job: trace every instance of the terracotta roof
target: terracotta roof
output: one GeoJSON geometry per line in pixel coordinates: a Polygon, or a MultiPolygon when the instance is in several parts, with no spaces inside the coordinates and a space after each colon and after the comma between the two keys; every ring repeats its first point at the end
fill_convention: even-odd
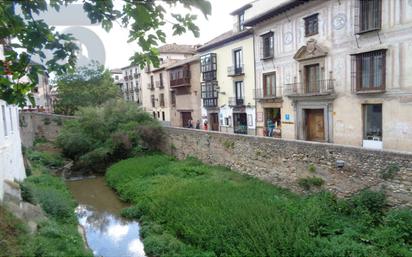
{"type": "Polygon", "coordinates": [[[158,49],[160,53],[173,53],[190,54],[194,54],[196,50],[195,46],[193,45],[182,45],[174,43],[172,44],[167,44],[159,47],[158,49]]]}
{"type": "Polygon", "coordinates": [[[247,29],[239,32],[235,32],[232,30],[228,31],[216,37],[202,46],[197,49],[198,52],[203,52],[215,47],[219,46],[224,44],[235,40],[252,34],[254,32],[250,29],[247,29]]]}
{"type": "Polygon", "coordinates": [[[200,57],[201,56],[197,55],[195,56],[181,60],[180,60],[173,64],[167,67],[166,69],[172,69],[183,65],[186,64],[194,62],[200,61],[200,57]]]}

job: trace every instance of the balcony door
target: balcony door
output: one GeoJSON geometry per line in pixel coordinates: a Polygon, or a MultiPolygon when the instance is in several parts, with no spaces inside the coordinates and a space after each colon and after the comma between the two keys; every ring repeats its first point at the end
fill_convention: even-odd
{"type": "Polygon", "coordinates": [[[320,65],[318,64],[314,64],[310,65],[306,65],[304,70],[305,72],[305,86],[304,88],[305,92],[303,93],[316,93],[320,92],[319,84],[320,80],[320,65]]]}
{"type": "Polygon", "coordinates": [[[236,105],[243,105],[244,95],[244,85],[243,81],[236,81],[235,84],[235,91],[236,105]]]}
{"type": "Polygon", "coordinates": [[[233,52],[234,54],[234,62],[235,74],[239,74],[242,73],[243,58],[242,53],[242,49],[238,49],[233,52]]]}
{"type": "Polygon", "coordinates": [[[274,73],[270,73],[272,74],[264,74],[263,77],[263,95],[264,97],[275,96],[276,94],[276,74],[274,73]]]}

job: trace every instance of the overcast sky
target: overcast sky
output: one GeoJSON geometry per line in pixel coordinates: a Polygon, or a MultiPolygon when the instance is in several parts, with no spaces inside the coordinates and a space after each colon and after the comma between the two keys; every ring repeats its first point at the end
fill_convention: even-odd
{"type": "MultiPolygon", "coordinates": [[[[138,48],[137,43],[127,43],[128,35],[128,30],[115,24],[112,30],[108,33],[98,26],[83,26],[80,12],[73,11],[73,13],[68,13],[63,10],[56,14],[49,13],[41,18],[45,18],[50,25],[55,25],[58,31],[72,32],[77,30],[81,26],[85,29],[92,30],[97,36],[103,44],[105,65],[109,68],[120,68],[129,65],[129,59],[138,48]],[[74,20],[73,16],[77,17],[74,20]]],[[[192,10],[192,12],[198,15],[198,19],[196,23],[200,29],[200,37],[196,38],[190,33],[180,36],[172,36],[171,24],[166,25],[165,30],[167,37],[167,43],[190,44],[202,44],[233,28],[233,18],[229,13],[253,0],[209,0],[212,4],[212,15],[206,20],[200,12],[192,10]]],[[[85,37],[87,42],[83,44],[82,51],[85,56],[96,55],[102,55],[102,52],[96,51],[100,49],[99,42],[89,40],[89,36],[85,37]]],[[[191,12],[181,7],[176,7],[168,11],[172,13],[182,13],[191,12]]]]}

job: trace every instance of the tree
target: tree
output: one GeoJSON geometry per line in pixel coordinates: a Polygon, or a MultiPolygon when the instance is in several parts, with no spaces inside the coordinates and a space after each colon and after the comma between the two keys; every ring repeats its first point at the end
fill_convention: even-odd
{"type": "Polygon", "coordinates": [[[79,107],[92,106],[98,106],[109,100],[120,96],[120,89],[114,84],[109,71],[97,63],[93,63],[88,66],[79,68],[73,73],[62,74],[56,78],[56,82],[58,93],[58,98],[55,107],[55,112],[61,114],[72,115],[77,111],[79,107]]]}
{"type": "MultiPolygon", "coordinates": [[[[38,74],[45,71],[63,74],[74,69],[76,62],[76,55],[77,47],[72,36],[56,32],[54,28],[50,27],[43,21],[34,18],[35,14],[47,11],[48,7],[58,11],[61,6],[71,4],[77,0],[34,0],[30,1],[10,0],[0,0],[0,43],[9,45],[4,50],[5,59],[0,61],[0,98],[11,104],[25,105],[27,95],[32,100],[30,90],[38,83],[38,74]],[[33,64],[31,60],[32,56],[39,56],[45,64],[33,64]],[[43,54],[46,49],[52,51],[53,57],[49,60],[43,60],[47,57],[43,54]],[[11,45],[8,41],[13,38],[19,42],[11,45]],[[21,82],[24,76],[29,78],[30,82],[21,82]],[[16,10],[21,10],[20,15],[16,10]]],[[[122,9],[116,9],[112,0],[82,0],[83,8],[92,23],[99,23],[106,31],[110,31],[114,21],[129,29],[129,42],[137,42],[142,50],[131,57],[132,63],[142,67],[151,62],[154,66],[159,66],[158,52],[156,47],[160,43],[165,43],[165,34],[162,29],[165,24],[165,18],[166,10],[163,6],[173,7],[177,4],[181,4],[188,9],[197,8],[207,17],[211,11],[211,6],[208,0],[169,0],[165,1],[143,0],[124,0],[122,9]]],[[[195,36],[199,36],[199,29],[194,23],[197,15],[187,14],[172,14],[173,20],[173,35],[179,35],[190,30],[195,36]]]]}

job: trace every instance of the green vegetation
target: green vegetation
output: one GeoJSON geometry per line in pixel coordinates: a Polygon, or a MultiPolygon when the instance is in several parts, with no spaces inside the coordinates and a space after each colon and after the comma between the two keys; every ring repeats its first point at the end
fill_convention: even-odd
{"type": "Polygon", "coordinates": [[[21,247],[28,238],[26,228],[24,224],[10,213],[1,205],[0,206],[0,256],[22,256],[23,252],[21,247]]]}
{"type": "Polygon", "coordinates": [[[110,71],[106,69],[101,65],[94,63],[87,66],[78,68],[75,72],[63,74],[56,78],[56,82],[58,89],[59,97],[55,105],[55,113],[69,115],[74,115],[79,107],[94,106],[98,106],[111,99],[120,98],[120,89],[113,82],[110,71]]]}
{"type": "Polygon", "coordinates": [[[312,177],[300,178],[298,180],[298,185],[305,189],[305,190],[309,190],[313,187],[320,187],[324,184],[324,180],[322,178],[313,176],[312,177]]]}
{"type": "Polygon", "coordinates": [[[14,217],[0,206],[0,249],[2,249],[0,256],[48,256],[52,257],[83,256],[92,256],[91,252],[85,249],[83,240],[77,229],[77,220],[74,211],[76,204],[66,187],[63,180],[49,174],[49,167],[55,167],[63,162],[62,158],[56,153],[37,151],[29,148],[26,153],[36,171],[33,175],[25,179],[21,184],[22,198],[26,201],[40,205],[48,219],[38,224],[38,230],[34,235],[29,234],[25,225],[14,217]]]}
{"type": "Polygon", "coordinates": [[[223,146],[228,150],[230,149],[234,149],[235,142],[231,140],[226,140],[223,142],[223,146]]]}
{"type": "Polygon", "coordinates": [[[316,173],[316,167],[312,162],[310,165],[309,163],[308,170],[308,171],[312,173],[316,173]]]}
{"type": "Polygon", "coordinates": [[[51,73],[63,74],[72,71],[76,64],[78,47],[73,36],[56,31],[54,27],[49,26],[41,17],[46,12],[52,10],[58,12],[61,7],[73,4],[81,4],[91,23],[98,24],[108,32],[112,29],[114,21],[125,28],[130,28],[128,42],[138,43],[140,51],[134,54],[129,60],[142,68],[146,65],[151,63],[156,67],[160,66],[159,53],[156,47],[167,40],[164,30],[166,24],[164,16],[168,16],[168,22],[173,24],[172,29],[174,35],[180,35],[187,32],[192,32],[195,37],[199,37],[199,29],[194,22],[198,16],[191,13],[197,8],[206,18],[211,12],[211,3],[206,0],[179,0],[157,1],[122,1],[122,5],[114,4],[114,0],[96,1],[53,0],[51,1],[41,0],[31,1],[9,0],[0,2],[0,44],[7,43],[8,39],[15,39],[6,49],[3,60],[0,60],[0,79],[1,83],[0,92],[0,99],[4,100],[9,104],[16,104],[22,107],[26,105],[26,100],[30,99],[32,105],[36,106],[31,90],[35,87],[39,79],[38,74],[51,73]],[[170,13],[178,3],[187,9],[178,13],[170,13]],[[43,64],[32,63],[32,56],[38,56],[43,64]],[[50,56],[46,56],[46,49],[50,56]],[[22,79],[25,75],[29,79],[22,79]]]}
{"type": "Polygon", "coordinates": [[[146,253],[150,256],[379,256],[412,256],[412,214],[410,210],[402,209],[387,210],[383,192],[362,191],[351,199],[341,200],[329,193],[321,192],[306,197],[302,197],[253,178],[240,175],[225,168],[205,165],[192,157],[180,162],[162,154],[150,156],[133,158],[119,162],[109,168],[106,176],[108,184],[116,189],[123,199],[131,202],[132,206],[123,210],[122,214],[126,217],[140,220],[142,226],[141,230],[144,241],[146,253]]]}
{"type": "Polygon", "coordinates": [[[162,139],[163,132],[160,124],[147,113],[137,107],[132,103],[118,100],[116,101],[110,101],[99,107],[86,107],[82,108],[75,114],[80,118],[66,121],[58,138],[57,143],[62,149],[65,156],[75,161],[75,169],[88,171],[101,172],[111,163],[115,161],[133,156],[139,153],[144,149],[152,150],[157,148],[162,139]]]}
{"type": "Polygon", "coordinates": [[[400,169],[399,165],[395,164],[390,164],[390,165],[381,171],[381,175],[382,179],[386,180],[391,179],[393,179],[398,172],[400,171],[400,169]]]}

